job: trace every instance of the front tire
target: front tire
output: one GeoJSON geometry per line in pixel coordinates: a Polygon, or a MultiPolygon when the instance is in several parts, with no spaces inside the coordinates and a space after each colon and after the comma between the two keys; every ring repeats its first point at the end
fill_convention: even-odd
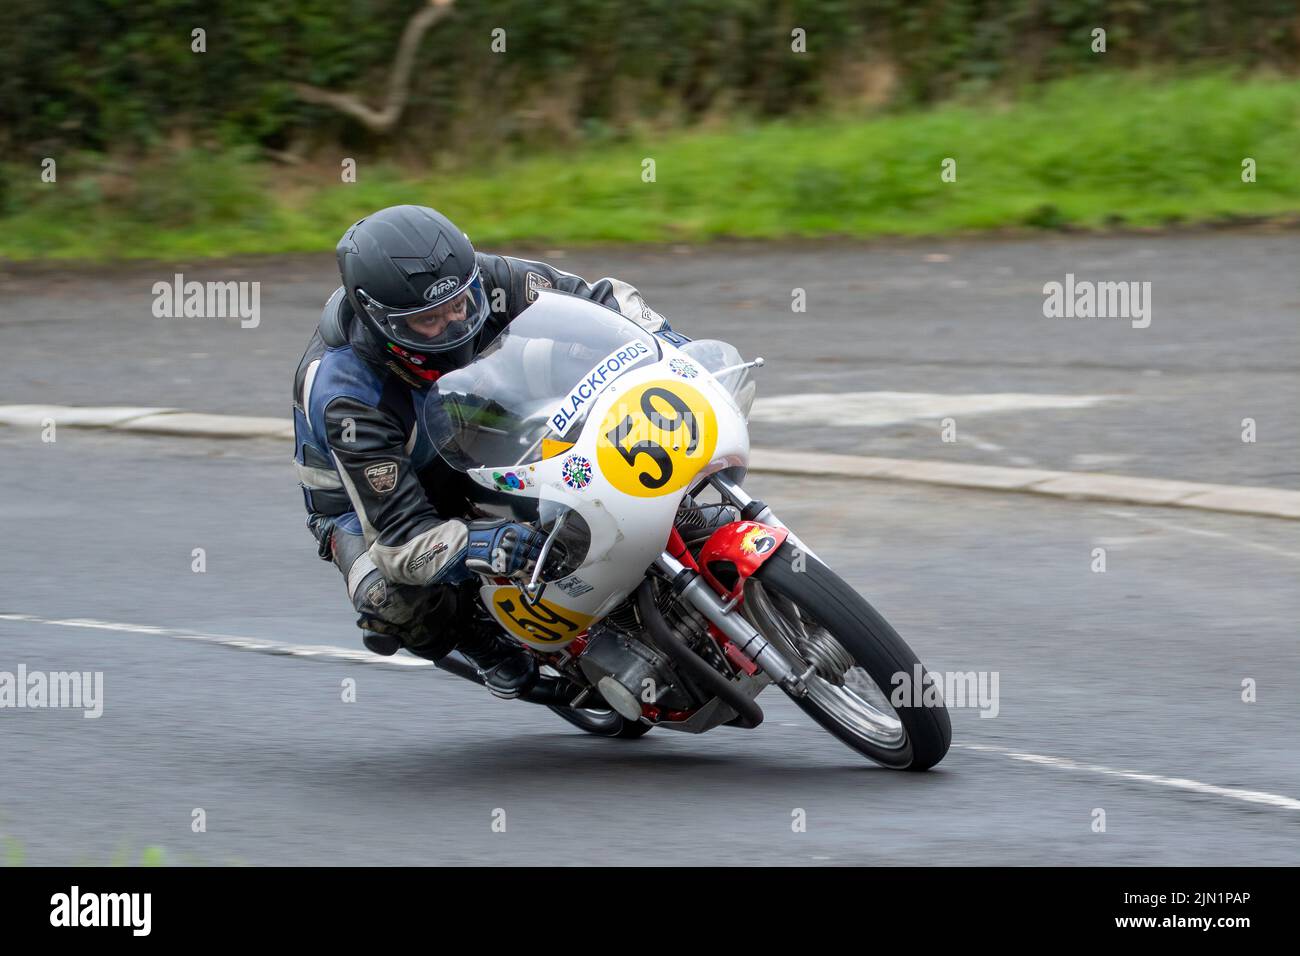
{"type": "Polygon", "coordinates": [[[889,699],[900,675],[906,675],[906,687],[920,674],[924,691],[926,676],[919,659],[883,617],[858,593],[822,563],[800,552],[800,570],[794,570],[796,548],[788,541],[747,581],[744,606],[751,623],[788,655],[791,647],[804,659],[800,671],[815,663],[819,670],[807,680],[809,694],[791,698],[820,725],[854,750],[891,769],[926,770],[940,762],[951,744],[951,721],[941,698],[938,703],[914,701],[912,693],[902,695],[899,704],[889,699]]]}

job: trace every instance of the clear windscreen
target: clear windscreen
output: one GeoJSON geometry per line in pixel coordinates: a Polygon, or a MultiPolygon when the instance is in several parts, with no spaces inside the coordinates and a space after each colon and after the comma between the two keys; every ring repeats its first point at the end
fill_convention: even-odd
{"type": "Polygon", "coordinates": [[[717,378],[720,384],[731,393],[743,417],[747,420],[757,389],[748,369],[740,367],[745,363],[740,352],[732,345],[724,341],[711,339],[697,339],[684,344],[682,350],[717,378]]]}
{"type": "Polygon", "coordinates": [[[655,336],[614,311],[568,294],[542,291],[537,300],[512,321],[469,365],[440,377],[431,389],[423,410],[425,428],[438,452],[453,468],[502,467],[532,463],[542,459],[542,438],[574,441],[599,390],[627,370],[658,360],[660,353],[655,336]]]}

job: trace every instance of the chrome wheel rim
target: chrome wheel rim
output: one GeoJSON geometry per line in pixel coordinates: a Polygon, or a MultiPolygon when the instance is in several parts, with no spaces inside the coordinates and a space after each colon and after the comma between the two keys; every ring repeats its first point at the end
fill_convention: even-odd
{"type": "Polygon", "coordinates": [[[902,748],[906,743],[906,733],[901,721],[883,693],[862,667],[855,666],[844,675],[845,683],[841,686],[829,682],[817,675],[811,676],[806,683],[809,697],[832,719],[850,732],[883,748],[893,750],[902,748]]]}
{"type": "Polygon", "coordinates": [[[837,674],[823,674],[824,665],[831,661],[853,661],[852,657],[827,630],[809,618],[792,601],[768,593],[759,582],[751,579],[746,583],[744,607],[746,615],[758,630],[778,647],[788,659],[819,668],[805,680],[809,699],[825,715],[847,731],[883,749],[900,750],[907,744],[906,730],[888,698],[865,669],[856,663],[837,674]],[[832,653],[811,662],[798,647],[802,646],[838,647],[840,653],[832,653]],[[778,606],[775,596],[784,607],[778,606]]]}

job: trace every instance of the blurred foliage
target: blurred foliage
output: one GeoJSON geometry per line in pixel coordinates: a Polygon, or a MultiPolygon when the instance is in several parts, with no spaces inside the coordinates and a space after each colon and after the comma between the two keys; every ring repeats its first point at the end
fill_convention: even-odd
{"type": "Polygon", "coordinates": [[[25,863],[25,850],[22,844],[13,838],[7,836],[2,839],[4,846],[4,855],[5,865],[11,867],[22,867],[25,863]]]}
{"type": "Polygon", "coordinates": [[[4,169],[0,182],[24,182],[0,228],[0,258],[156,258],[330,250],[347,224],[383,206],[407,202],[434,205],[465,226],[480,247],[502,244],[698,241],[726,237],[761,238],[938,234],[993,229],[1159,227],[1183,222],[1236,224],[1253,218],[1292,217],[1300,210],[1300,80],[1222,72],[1190,77],[1139,72],[1073,77],[1036,87],[1015,101],[974,99],[865,119],[840,115],[729,123],[588,146],[581,150],[539,150],[469,169],[405,172],[395,164],[363,162],[356,183],[340,184],[337,165],[270,168],[249,149],[189,149],[133,166],[129,177],[87,154],[61,163],[58,184],[42,183],[30,170],[4,169]],[[939,174],[945,157],[957,159],[957,181],[944,183],[939,174]],[[1257,163],[1257,182],[1242,182],[1242,160],[1257,163]],[[656,181],[642,181],[642,159],[655,158],[656,181]]]}
{"type": "Polygon", "coordinates": [[[842,102],[908,105],[1048,79],[1079,70],[1210,60],[1293,69],[1300,46],[1300,19],[1293,0],[695,0],[457,0],[454,13],[427,33],[420,47],[411,97],[399,134],[379,144],[358,124],[326,108],[303,103],[291,91],[294,81],[355,93],[379,105],[398,38],[418,0],[67,0],[7,0],[0,8],[0,149],[8,159],[40,157],[76,150],[134,154],[175,147],[383,148],[413,159],[437,152],[484,151],[505,143],[619,138],[648,122],[670,126],[723,116],[779,116],[842,102]],[[1106,54],[1091,53],[1091,31],[1100,25],[1108,32],[1106,54]],[[791,29],[807,30],[807,54],[791,53],[791,29]],[[191,53],[192,29],[206,29],[206,53],[191,53]],[[491,52],[491,32],[507,30],[507,53],[491,52]]]}

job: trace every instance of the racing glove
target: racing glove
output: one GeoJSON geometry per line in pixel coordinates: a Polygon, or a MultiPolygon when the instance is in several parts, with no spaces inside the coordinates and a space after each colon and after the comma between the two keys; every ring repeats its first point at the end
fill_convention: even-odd
{"type": "Polygon", "coordinates": [[[467,570],[477,573],[509,576],[530,566],[540,554],[546,536],[528,525],[504,519],[478,519],[467,522],[468,539],[464,565],[467,570]]]}
{"type": "Polygon", "coordinates": [[[310,513],[307,518],[307,525],[318,543],[318,555],[323,561],[333,561],[332,544],[332,537],[336,522],[335,517],[317,513],[310,513]]]}

